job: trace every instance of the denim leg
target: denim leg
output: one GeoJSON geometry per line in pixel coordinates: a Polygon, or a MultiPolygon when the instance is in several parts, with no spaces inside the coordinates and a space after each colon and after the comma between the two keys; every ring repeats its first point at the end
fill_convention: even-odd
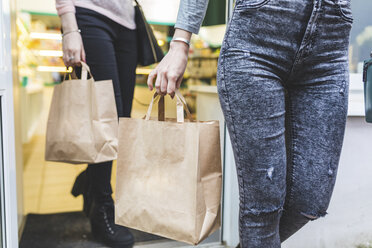
{"type": "Polygon", "coordinates": [[[285,89],[283,82],[291,69],[298,45],[300,44],[312,9],[312,3],[299,1],[293,4],[287,0],[270,1],[264,0],[253,1],[237,1],[236,7],[225,38],[219,61],[218,78],[218,85],[220,100],[233,146],[238,175],[240,198],[240,218],[239,223],[241,247],[246,248],[256,247],[275,248],[280,248],[279,227],[279,222],[285,200],[286,190],[286,158],[285,135],[285,89]],[[294,32],[288,32],[288,26],[293,28],[294,32]],[[287,15],[288,20],[282,18],[287,15]]]}
{"type": "MultiPolygon", "coordinates": [[[[280,221],[280,237],[283,242],[309,221],[324,216],[329,205],[335,182],[343,140],[346,120],[347,116],[349,76],[348,71],[348,56],[349,34],[351,27],[351,20],[340,14],[338,1],[330,0],[322,0],[319,14],[307,37],[300,48],[287,84],[288,93],[286,130],[288,131],[287,140],[288,155],[287,164],[287,190],[286,201],[282,217],[280,221]]],[[[344,6],[346,11],[349,6],[344,6]]]]}
{"type": "Polygon", "coordinates": [[[241,247],[246,248],[256,247],[279,248],[280,243],[297,231],[310,220],[324,215],[329,204],[335,181],[344,132],[347,108],[348,78],[348,38],[352,22],[349,1],[327,0],[304,1],[300,0],[237,0],[233,16],[229,24],[220,55],[218,74],[218,87],[221,104],[233,146],[238,175],[240,198],[240,233],[241,247]]]}
{"type": "Polygon", "coordinates": [[[236,49],[228,49],[221,54],[219,73],[219,92],[220,100],[232,142],[238,174],[240,197],[240,230],[242,247],[255,247],[276,248],[280,247],[280,242],[278,230],[281,211],[284,204],[286,185],[285,181],[286,171],[285,128],[285,96],[284,89],[279,80],[264,64],[254,62],[255,58],[245,51],[236,49]]]}
{"type": "Polygon", "coordinates": [[[287,127],[289,133],[288,176],[287,198],[282,217],[280,221],[280,235],[282,242],[298,230],[310,220],[314,220],[325,215],[330,201],[336,178],[338,164],[341,151],[345,128],[347,108],[347,84],[345,80],[345,74],[334,76],[334,80],[297,88],[290,89],[288,96],[289,98],[287,110],[289,119],[287,127]]]}

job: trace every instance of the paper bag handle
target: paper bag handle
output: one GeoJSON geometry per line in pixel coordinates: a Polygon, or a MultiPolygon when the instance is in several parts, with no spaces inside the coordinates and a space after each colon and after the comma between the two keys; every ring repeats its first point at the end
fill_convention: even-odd
{"type": "Polygon", "coordinates": [[[177,122],[184,122],[184,110],[186,113],[187,118],[191,121],[193,121],[192,115],[191,114],[187,105],[187,103],[185,99],[179,90],[180,89],[176,89],[175,93],[177,100],[177,122]]]}
{"type": "Polygon", "coordinates": [[[93,76],[88,65],[85,62],[81,61],[80,62],[82,66],[81,77],[82,80],[87,80],[88,76],[88,72],[89,74],[93,80],[94,80],[93,76]]]}
{"type": "MultiPolygon", "coordinates": [[[[88,76],[88,72],[89,74],[94,81],[93,75],[92,75],[89,67],[85,62],[81,61],[80,60],[81,67],[82,65],[81,76],[81,80],[87,80],[88,76]]],[[[65,82],[66,78],[67,73],[69,76],[69,80],[71,80],[71,76],[72,74],[72,78],[75,79],[77,78],[75,70],[74,70],[70,73],[66,72],[64,75],[64,80],[65,82]]]]}
{"type": "Polygon", "coordinates": [[[68,68],[66,68],[66,73],[65,71],[63,81],[66,81],[66,76],[68,75],[69,80],[76,79],[77,79],[76,73],[75,70],[72,70],[72,72],[68,72],[68,68]]]}
{"type": "MultiPolygon", "coordinates": [[[[177,122],[184,122],[184,111],[186,112],[187,118],[191,121],[193,120],[190,112],[187,106],[186,100],[184,98],[178,89],[177,89],[175,93],[175,94],[177,101],[177,122]]],[[[164,101],[164,96],[160,96],[157,92],[155,92],[150,103],[148,110],[145,116],[145,120],[149,120],[151,115],[152,109],[155,102],[159,100],[158,105],[158,119],[159,121],[163,121],[165,120],[164,101]]]]}

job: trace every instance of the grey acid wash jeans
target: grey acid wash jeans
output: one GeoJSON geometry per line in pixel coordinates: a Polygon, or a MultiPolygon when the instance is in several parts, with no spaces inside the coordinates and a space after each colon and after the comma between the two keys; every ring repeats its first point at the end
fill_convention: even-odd
{"type": "Polygon", "coordinates": [[[352,17],[349,0],[237,0],[232,19],[228,26],[220,56],[218,74],[218,88],[221,104],[232,142],[237,169],[240,192],[240,232],[241,248],[276,248],[309,221],[324,216],[329,205],[335,182],[346,123],[348,94],[348,57],[349,35],[352,24],[352,17]]]}

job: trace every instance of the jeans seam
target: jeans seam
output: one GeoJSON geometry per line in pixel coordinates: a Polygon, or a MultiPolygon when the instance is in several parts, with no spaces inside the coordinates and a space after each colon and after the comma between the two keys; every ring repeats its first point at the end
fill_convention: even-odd
{"type": "MultiPolygon", "coordinates": [[[[229,47],[230,49],[229,38],[231,35],[231,29],[233,28],[233,24],[234,18],[236,14],[236,8],[234,8],[230,19],[228,23],[228,27],[227,27],[225,36],[224,41],[224,42],[226,45],[226,51],[229,47]]],[[[221,55],[223,51],[221,49],[221,55]]],[[[224,68],[223,69],[224,71],[224,68]]]]}
{"type": "Polygon", "coordinates": [[[293,187],[295,179],[295,172],[294,153],[293,155],[295,148],[295,138],[296,136],[293,118],[293,105],[291,97],[289,91],[288,94],[288,101],[289,117],[290,129],[291,133],[290,134],[291,143],[290,147],[291,151],[290,152],[289,161],[287,162],[287,166],[291,166],[292,167],[290,170],[291,174],[289,175],[290,179],[289,185],[286,187],[289,187],[288,198],[288,205],[291,205],[293,198],[294,191],[293,187]]]}
{"type": "MultiPolygon", "coordinates": [[[[231,121],[231,128],[232,138],[235,145],[237,149],[236,148],[237,161],[235,161],[238,166],[237,167],[237,175],[240,179],[242,185],[239,185],[239,188],[243,188],[243,190],[245,189],[240,160],[240,156],[241,152],[240,153],[240,148],[237,142],[237,138],[235,124],[234,119],[231,113],[230,102],[228,92],[226,85],[226,81],[225,64],[226,63],[224,54],[220,54],[222,55],[221,67],[222,65],[222,73],[223,87],[225,92],[223,98],[224,96],[227,109],[226,107],[226,113],[230,119],[231,121]]],[[[245,210],[245,194],[243,193],[242,192],[240,201],[241,203],[240,212],[240,216],[242,215],[243,209],[244,208],[245,210]]],[[[239,230],[241,234],[243,232],[242,227],[240,223],[239,225],[239,230]]],[[[241,244],[243,248],[244,246],[241,239],[241,244]]],[[[238,218],[241,219],[241,217],[238,218]]]]}

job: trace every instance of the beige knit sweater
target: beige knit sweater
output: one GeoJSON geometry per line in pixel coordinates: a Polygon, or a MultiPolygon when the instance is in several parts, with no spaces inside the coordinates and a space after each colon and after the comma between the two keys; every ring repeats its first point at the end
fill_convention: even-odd
{"type": "Polygon", "coordinates": [[[75,6],[86,8],[97,12],[101,14],[106,16],[112,20],[130,29],[135,29],[136,27],[134,17],[134,11],[133,4],[132,0],[56,0],[56,8],[59,16],[65,14],[63,13],[71,12],[75,13],[75,6]]]}

